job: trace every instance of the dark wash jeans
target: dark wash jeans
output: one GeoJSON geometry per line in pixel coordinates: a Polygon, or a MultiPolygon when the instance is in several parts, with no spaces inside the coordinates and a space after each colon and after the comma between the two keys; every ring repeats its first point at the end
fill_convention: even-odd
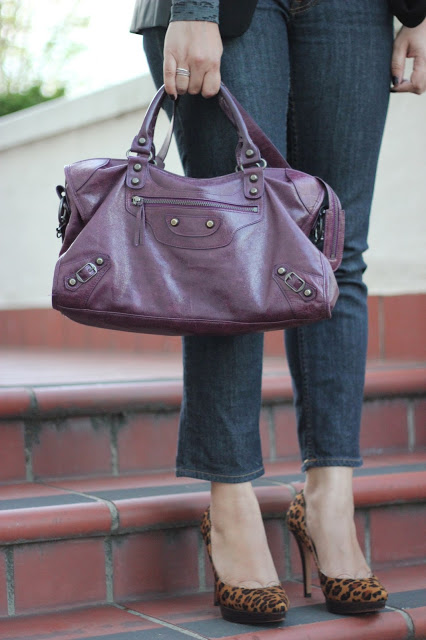
{"type": "MultiPolygon", "coordinates": [[[[366,266],[362,256],[367,247],[367,232],[377,164],[389,99],[393,24],[386,0],[360,0],[352,2],[337,0],[260,0],[250,27],[241,37],[225,39],[221,68],[222,80],[294,167],[322,178],[336,191],[346,212],[346,236],[343,262],[336,274],[341,292],[332,319],[285,331],[286,352],[292,376],[303,470],[320,466],[361,466],[359,439],[364,383],[367,339],[367,290],[362,278],[366,266]]],[[[263,347],[263,334],[251,334],[235,337],[183,337],[184,392],[181,410],[176,475],[230,483],[250,481],[264,473],[259,433],[263,347]]],[[[212,177],[234,172],[237,135],[214,98],[187,95],[181,96],[174,130],[185,174],[192,177],[212,177]]],[[[161,86],[165,28],[155,27],[144,31],[144,48],[156,86],[161,86]]],[[[171,100],[166,106],[170,116],[171,100]]]]}

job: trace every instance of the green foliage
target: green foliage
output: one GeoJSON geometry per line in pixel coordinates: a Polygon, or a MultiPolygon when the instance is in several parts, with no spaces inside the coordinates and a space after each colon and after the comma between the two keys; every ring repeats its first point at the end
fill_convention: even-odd
{"type": "Polygon", "coordinates": [[[65,92],[65,88],[63,87],[57,88],[53,94],[48,96],[44,95],[42,92],[40,84],[38,84],[24,91],[16,93],[12,92],[0,94],[0,117],[16,111],[30,107],[52,99],[64,96],[65,92]]]}
{"type": "Polygon", "coordinates": [[[66,93],[67,83],[64,77],[64,70],[68,61],[85,48],[74,39],[81,29],[88,26],[88,18],[80,16],[78,12],[79,0],[62,0],[64,9],[59,24],[49,23],[47,15],[48,32],[34,51],[34,44],[30,47],[34,13],[40,11],[37,0],[0,0],[0,116],[35,105],[50,99],[62,96],[66,93]]]}

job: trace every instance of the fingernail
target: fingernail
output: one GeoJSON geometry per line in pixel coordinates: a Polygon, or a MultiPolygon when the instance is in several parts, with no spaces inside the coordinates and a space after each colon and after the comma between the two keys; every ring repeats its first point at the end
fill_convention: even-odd
{"type": "Polygon", "coordinates": [[[399,78],[396,76],[392,76],[392,82],[394,86],[397,86],[399,83],[399,78]]]}

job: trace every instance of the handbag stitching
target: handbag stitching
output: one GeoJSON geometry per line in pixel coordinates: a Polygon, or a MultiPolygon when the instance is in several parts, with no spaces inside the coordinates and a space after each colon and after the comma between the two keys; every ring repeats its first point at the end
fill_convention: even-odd
{"type": "MultiPolygon", "coordinates": [[[[247,228],[260,222],[262,218],[260,217],[259,219],[248,223],[241,226],[234,230],[234,231],[230,237],[229,241],[219,245],[212,247],[204,248],[206,247],[190,247],[191,250],[203,250],[210,249],[208,250],[219,249],[228,246],[233,240],[236,233],[242,229],[247,228]]],[[[156,240],[160,243],[167,246],[173,246],[177,248],[183,248],[187,249],[189,247],[180,247],[177,245],[173,245],[166,242],[157,237],[155,230],[149,221],[147,219],[147,223],[150,227],[156,240]]],[[[214,236],[205,236],[205,238],[210,238],[214,236]]],[[[184,237],[183,235],[179,237],[184,237]]]]}
{"type": "Polygon", "coordinates": [[[94,277],[93,280],[97,280],[89,291],[87,296],[84,302],[85,305],[88,305],[91,297],[94,292],[101,281],[103,277],[109,270],[111,266],[111,261],[109,261],[109,262],[102,271],[98,271],[98,273],[101,273],[101,277],[99,278],[94,277]]]}
{"type": "MultiPolygon", "coordinates": [[[[302,320],[298,319],[294,319],[274,321],[250,322],[226,320],[208,320],[200,318],[190,318],[184,321],[191,323],[197,322],[203,324],[209,324],[215,326],[225,325],[250,326],[248,327],[255,326],[261,327],[288,324],[292,323],[296,320],[298,325],[305,324],[312,322],[319,321],[317,317],[314,319],[306,319],[302,320]]],[[[132,318],[140,318],[156,320],[168,320],[172,322],[176,321],[182,324],[182,317],[153,316],[138,314],[128,314],[121,312],[96,310],[92,309],[83,308],[65,307],[61,305],[57,305],[56,309],[73,312],[83,311],[93,315],[96,314],[101,314],[105,316],[122,316],[132,318]]]]}
{"type": "MultiPolygon", "coordinates": [[[[176,179],[185,183],[189,183],[200,184],[200,182],[206,181],[214,183],[215,181],[220,183],[227,182],[232,183],[235,179],[236,185],[236,190],[225,194],[228,195],[233,195],[239,192],[241,188],[236,174],[232,173],[208,178],[198,178],[187,176],[181,176],[155,166],[148,163],[148,176],[156,186],[162,187],[162,185],[156,181],[154,177],[157,172],[168,176],[172,176],[174,180],[176,179]]],[[[203,191],[203,194],[209,196],[209,194],[203,191]]],[[[167,186],[163,188],[167,191],[167,186]]],[[[148,186],[145,183],[145,188],[148,186]]]]}

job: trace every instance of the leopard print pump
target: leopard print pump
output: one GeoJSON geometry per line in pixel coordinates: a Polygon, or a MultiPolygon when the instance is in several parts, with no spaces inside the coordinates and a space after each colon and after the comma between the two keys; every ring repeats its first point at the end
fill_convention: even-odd
{"type": "Polygon", "coordinates": [[[307,531],[305,517],[305,501],[303,492],[299,492],[294,499],[290,506],[286,516],[288,528],[295,538],[298,545],[303,568],[304,590],[305,597],[311,597],[311,558],[313,557],[318,570],[321,588],[325,597],[327,609],[332,613],[345,614],[351,614],[373,612],[377,611],[385,606],[388,594],[377,578],[373,574],[370,578],[360,579],[330,578],[322,573],[319,567],[315,546],[307,531]]]}
{"type": "Polygon", "coordinates": [[[210,508],[208,508],[203,515],[201,526],[201,532],[206,545],[208,554],[213,571],[215,584],[214,605],[219,605],[223,619],[228,621],[245,624],[263,624],[283,621],[289,606],[289,600],[281,585],[269,587],[252,589],[227,585],[221,581],[213,565],[211,547],[211,531],[210,508]]]}

